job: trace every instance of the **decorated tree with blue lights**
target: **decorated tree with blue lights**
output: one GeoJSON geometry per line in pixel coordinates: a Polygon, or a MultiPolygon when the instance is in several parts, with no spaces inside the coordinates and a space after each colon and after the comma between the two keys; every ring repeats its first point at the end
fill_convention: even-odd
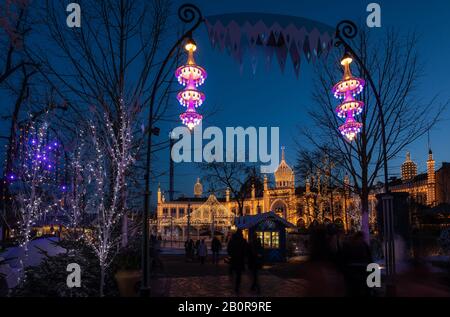
{"type": "Polygon", "coordinates": [[[38,221],[42,220],[48,215],[57,211],[60,207],[60,201],[57,194],[58,188],[58,168],[60,168],[59,155],[60,147],[58,141],[52,138],[49,132],[49,126],[47,122],[32,122],[24,129],[20,138],[18,152],[14,163],[7,173],[7,178],[10,185],[11,193],[13,201],[12,206],[17,221],[15,227],[17,233],[16,235],[20,244],[24,249],[26,255],[33,227],[38,221]]]}

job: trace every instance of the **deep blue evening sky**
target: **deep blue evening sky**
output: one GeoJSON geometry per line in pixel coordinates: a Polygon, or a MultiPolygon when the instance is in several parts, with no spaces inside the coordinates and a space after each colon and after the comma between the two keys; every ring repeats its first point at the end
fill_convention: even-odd
{"type": "MultiPolygon", "coordinates": [[[[306,114],[306,109],[311,103],[313,68],[302,59],[300,77],[296,78],[289,58],[283,75],[275,59],[269,71],[261,60],[255,75],[247,59],[242,72],[233,58],[225,53],[212,49],[205,27],[201,26],[194,35],[198,45],[196,61],[208,71],[208,77],[201,89],[207,96],[206,101],[199,112],[203,113],[213,110],[215,115],[205,118],[203,126],[234,127],[280,127],[280,144],[286,146],[287,161],[291,166],[295,164],[297,147],[296,142],[302,142],[299,138],[298,127],[311,125],[306,114]]],[[[425,77],[419,84],[419,96],[426,101],[439,93],[441,101],[450,99],[450,0],[411,1],[407,0],[379,0],[382,10],[382,29],[369,29],[376,36],[391,27],[402,32],[417,31],[421,37],[418,45],[421,61],[424,65],[425,77]]],[[[373,1],[365,0],[309,0],[193,0],[192,2],[200,7],[205,16],[231,13],[256,12],[296,16],[318,21],[333,26],[343,19],[351,19],[357,22],[365,22],[367,15],[366,6],[373,1]]],[[[442,122],[431,131],[431,142],[438,168],[443,161],[450,161],[449,130],[450,109],[447,109],[442,122]]],[[[200,176],[195,164],[175,164],[175,188],[177,192],[191,195],[196,177],[200,176]]],[[[411,152],[412,157],[419,165],[419,171],[425,171],[428,148],[426,135],[405,150],[411,152]]],[[[169,154],[167,150],[158,154],[155,166],[158,171],[167,173],[157,179],[165,191],[169,189],[169,154]]],[[[390,175],[399,176],[399,167],[404,158],[404,152],[400,157],[390,162],[390,175]]],[[[162,140],[176,124],[160,124],[162,131],[158,141],[162,140]]],[[[174,95],[172,106],[173,118],[182,111],[174,95]]],[[[174,24],[178,6],[189,1],[173,0],[174,24]]],[[[0,131],[3,136],[9,127],[1,126],[0,131]]],[[[181,26],[178,21],[171,33],[181,26]]],[[[168,39],[166,47],[173,44],[168,39]]],[[[161,49],[161,59],[166,53],[161,49]]],[[[61,14],[61,18],[65,18],[65,14],[61,14]]]]}
{"type": "MultiPolygon", "coordinates": [[[[269,72],[261,62],[255,75],[248,63],[244,65],[244,70],[241,74],[239,65],[228,55],[212,49],[206,31],[204,26],[195,35],[198,46],[196,58],[198,63],[206,68],[209,76],[205,84],[201,89],[208,95],[203,109],[209,107],[220,110],[213,116],[209,117],[203,126],[214,125],[221,127],[232,126],[280,126],[280,144],[285,145],[288,163],[294,164],[297,147],[295,141],[298,136],[298,125],[308,125],[305,108],[311,101],[311,91],[312,67],[303,60],[300,78],[295,77],[289,60],[284,75],[280,70],[275,60],[269,72]]],[[[411,1],[405,0],[391,1],[378,1],[382,8],[382,28],[393,27],[403,32],[417,31],[421,37],[419,45],[420,56],[425,66],[425,80],[419,84],[420,96],[427,100],[439,93],[443,100],[450,98],[450,36],[450,2],[443,0],[411,1]]],[[[365,21],[367,14],[366,5],[374,1],[348,0],[342,1],[320,0],[311,1],[261,0],[234,0],[220,1],[204,0],[193,2],[201,8],[205,16],[228,13],[245,12],[258,12],[300,16],[325,23],[332,26],[343,19],[351,19],[355,21],[365,21]]],[[[446,120],[433,129],[431,136],[431,143],[438,168],[442,161],[450,161],[449,126],[450,110],[443,115],[446,120]]],[[[176,191],[192,194],[193,184],[198,173],[191,164],[175,164],[176,191]]],[[[405,149],[410,151],[414,160],[419,164],[419,171],[426,170],[427,146],[427,136],[405,149]]],[[[404,159],[404,152],[401,157],[391,162],[390,167],[392,176],[399,174],[399,166],[404,159]]],[[[162,188],[168,190],[168,177],[159,178],[162,188]]],[[[174,7],[184,2],[175,0],[174,7]]],[[[371,32],[383,32],[383,30],[371,29],[371,32]]],[[[175,100],[173,106],[178,106],[175,100]]]]}

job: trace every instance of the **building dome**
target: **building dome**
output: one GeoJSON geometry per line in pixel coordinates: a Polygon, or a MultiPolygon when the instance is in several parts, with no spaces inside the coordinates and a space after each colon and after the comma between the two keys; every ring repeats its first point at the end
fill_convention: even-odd
{"type": "Polygon", "coordinates": [[[200,182],[200,178],[197,178],[196,184],[194,186],[194,196],[197,197],[201,197],[203,193],[203,187],[201,183],[200,182]]]}
{"type": "Polygon", "coordinates": [[[402,178],[403,181],[407,181],[413,179],[416,175],[417,177],[417,164],[411,160],[411,157],[409,152],[407,152],[406,157],[406,161],[402,164],[401,168],[402,178]]]}
{"type": "Polygon", "coordinates": [[[275,176],[276,187],[295,187],[294,183],[295,179],[294,177],[294,173],[290,166],[286,163],[285,158],[284,146],[283,148],[282,146],[282,154],[281,161],[277,169],[274,174],[275,176]]]}

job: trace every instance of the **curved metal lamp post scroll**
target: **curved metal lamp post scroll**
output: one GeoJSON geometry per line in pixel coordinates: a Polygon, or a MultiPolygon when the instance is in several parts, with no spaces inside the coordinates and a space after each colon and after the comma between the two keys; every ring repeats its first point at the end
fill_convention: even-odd
{"type": "Polygon", "coordinates": [[[383,156],[384,174],[384,189],[385,193],[389,193],[388,180],[387,148],[386,137],[386,133],[383,109],[382,108],[380,95],[377,88],[374,83],[372,77],[365,64],[356,52],[352,48],[348,42],[348,40],[351,40],[355,38],[358,32],[358,29],[355,23],[349,20],[345,20],[340,22],[337,26],[335,35],[337,40],[335,43],[335,47],[343,46],[346,51],[350,53],[350,55],[354,57],[358,64],[364,72],[364,76],[370,84],[371,88],[376,99],[376,102],[378,109],[379,124],[381,125],[382,145],[383,156]]]}
{"type": "Polygon", "coordinates": [[[393,219],[393,197],[389,192],[388,161],[387,152],[386,130],[383,110],[379,92],[370,73],[361,57],[355,52],[349,43],[349,41],[355,38],[358,33],[358,29],[355,23],[349,20],[343,20],[336,27],[336,31],[335,35],[336,39],[335,44],[336,47],[343,46],[346,51],[355,59],[362,70],[365,78],[369,83],[376,100],[378,111],[378,121],[381,127],[382,146],[384,171],[384,194],[382,197],[383,223],[384,230],[386,271],[389,280],[388,281],[391,285],[395,271],[395,255],[393,219]]]}
{"type": "Polygon", "coordinates": [[[159,128],[153,127],[154,113],[154,106],[157,92],[160,85],[161,78],[170,59],[176,50],[186,39],[191,37],[193,32],[204,22],[204,18],[199,8],[192,4],[184,4],[178,8],[178,16],[181,21],[186,24],[190,24],[194,23],[176,42],[169,51],[166,57],[160,67],[154,82],[150,98],[148,122],[148,134],[146,159],[145,186],[144,203],[143,226],[142,260],[142,273],[141,296],[150,296],[150,286],[149,279],[150,275],[149,246],[149,221],[150,195],[151,195],[150,186],[151,157],[152,135],[159,135],[159,128]]]}

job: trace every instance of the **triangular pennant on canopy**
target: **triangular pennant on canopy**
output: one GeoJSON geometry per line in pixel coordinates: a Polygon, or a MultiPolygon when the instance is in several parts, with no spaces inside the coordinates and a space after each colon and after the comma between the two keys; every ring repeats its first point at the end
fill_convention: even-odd
{"type": "Polygon", "coordinates": [[[325,24],[305,18],[273,14],[255,13],[237,13],[211,16],[207,17],[205,21],[210,39],[213,47],[219,46],[222,51],[226,47],[228,51],[243,67],[243,57],[247,52],[250,56],[250,61],[254,72],[257,64],[256,58],[260,55],[264,56],[265,64],[269,66],[274,52],[281,70],[285,69],[288,55],[290,56],[295,73],[299,76],[300,65],[302,54],[308,61],[313,60],[330,50],[333,46],[334,34],[334,28],[325,24]]]}

